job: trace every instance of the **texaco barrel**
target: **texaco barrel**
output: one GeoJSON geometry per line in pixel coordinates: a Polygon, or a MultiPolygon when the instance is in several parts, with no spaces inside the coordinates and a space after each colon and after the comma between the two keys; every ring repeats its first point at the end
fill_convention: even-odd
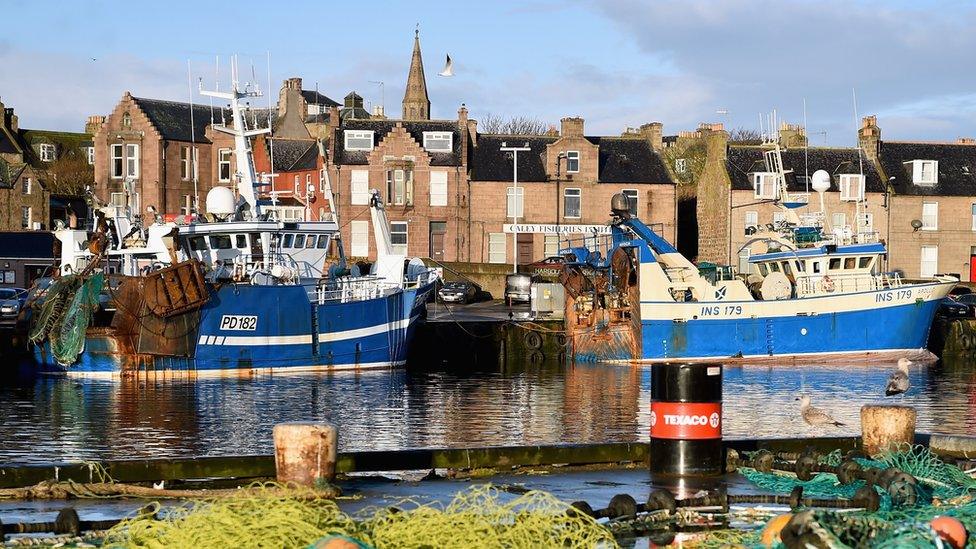
{"type": "Polygon", "coordinates": [[[674,363],[652,365],[650,427],[650,467],[652,473],[677,476],[708,476],[723,474],[724,456],[722,437],[722,366],[718,364],[691,364],[674,363]]]}

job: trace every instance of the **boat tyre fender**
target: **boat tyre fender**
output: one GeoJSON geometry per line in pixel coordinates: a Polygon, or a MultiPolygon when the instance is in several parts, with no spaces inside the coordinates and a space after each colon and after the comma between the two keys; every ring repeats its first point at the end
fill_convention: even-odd
{"type": "Polygon", "coordinates": [[[820,281],[820,286],[822,291],[829,293],[835,291],[835,285],[833,280],[828,276],[824,276],[820,281]]]}
{"type": "Polygon", "coordinates": [[[555,337],[557,345],[561,347],[565,347],[567,343],[567,338],[565,334],[563,333],[557,333],[555,337]]]}
{"type": "Polygon", "coordinates": [[[528,357],[530,364],[535,365],[541,365],[544,361],[545,358],[543,352],[535,350],[530,353],[528,357]]]}
{"type": "Polygon", "coordinates": [[[958,347],[963,350],[971,350],[973,343],[973,339],[970,335],[966,333],[962,333],[957,339],[958,343],[958,347]]]}
{"type": "Polygon", "coordinates": [[[541,349],[542,345],[542,336],[538,332],[530,331],[525,334],[523,339],[525,344],[528,348],[536,350],[541,349]]]}

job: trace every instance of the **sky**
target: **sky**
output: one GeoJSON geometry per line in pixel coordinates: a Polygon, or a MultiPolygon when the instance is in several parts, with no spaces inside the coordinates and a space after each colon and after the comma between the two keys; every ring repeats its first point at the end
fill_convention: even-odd
{"type": "Polygon", "coordinates": [[[139,3],[0,0],[0,9],[7,23],[0,37],[0,101],[16,109],[22,127],[80,131],[88,114],[108,114],[127,89],[137,96],[185,101],[208,102],[195,92],[200,77],[209,88],[217,78],[225,88],[229,55],[238,54],[243,73],[267,89],[269,64],[274,99],[284,77],[297,76],[337,101],[354,89],[370,104],[385,103],[387,115],[399,116],[415,28],[419,26],[433,118],[453,119],[463,102],[472,116],[525,116],[556,125],[563,116],[582,116],[589,135],[613,135],[651,121],[663,121],[666,135],[693,129],[701,122],[723,122],[727,128],[759,129],[760,114],[775,112],[780,120],[802,124],[805,109],[811,145],[851,146],[856,140],[855,94],[857,116],[877,114],[883,140],[951,140],[976,132],[976,2],[944,1],[584,0],[356,2],[193,2],[139,3]],[[454,59],[456,77],[438,77],[447,53],[454,59]]]}

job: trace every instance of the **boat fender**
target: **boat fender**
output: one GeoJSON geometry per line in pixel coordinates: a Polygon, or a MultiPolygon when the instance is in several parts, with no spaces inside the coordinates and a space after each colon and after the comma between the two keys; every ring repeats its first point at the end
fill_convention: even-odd
{"type": "Polygon", "coordinates": [[[828,276],[824,276],[820,282],[821,289],[825,292],[833,292],[835,289],[835,285],[833,280],[828,276]]]}
{"type": "Polygon", "coordinates": [[[544,354],[541,351],[535,350],[530,353],[528,357],[530,364],[535,365],[540,365],[544,362],[545,358],[544,354]]]}
{"type": "Polygon", "coordinates": [[[960,349],[965,350],[971,350],[973,343],[972,339],[969,334],[963,333],[958,338],[958,345],[960,349]]]}
{"type": "Polygon", "coordinates": [[[533,331],[528,331],[524,336],[524,341],[525,345],[531,349],[540,349],[543,343],[541,335],[537,332],[533,331]]]}

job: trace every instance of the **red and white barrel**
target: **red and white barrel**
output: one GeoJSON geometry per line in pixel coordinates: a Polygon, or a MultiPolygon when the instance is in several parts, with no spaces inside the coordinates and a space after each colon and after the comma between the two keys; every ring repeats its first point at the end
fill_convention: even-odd
{"type": "Polygon", "coordinates": [[[670,363],[652,366],[650,425],[650,471],[656,474],[682,476],[706,476],[722,474],[724,469],[724,451],[722,441],[722,366],[718,364],[691,364],[670,363]]]}

